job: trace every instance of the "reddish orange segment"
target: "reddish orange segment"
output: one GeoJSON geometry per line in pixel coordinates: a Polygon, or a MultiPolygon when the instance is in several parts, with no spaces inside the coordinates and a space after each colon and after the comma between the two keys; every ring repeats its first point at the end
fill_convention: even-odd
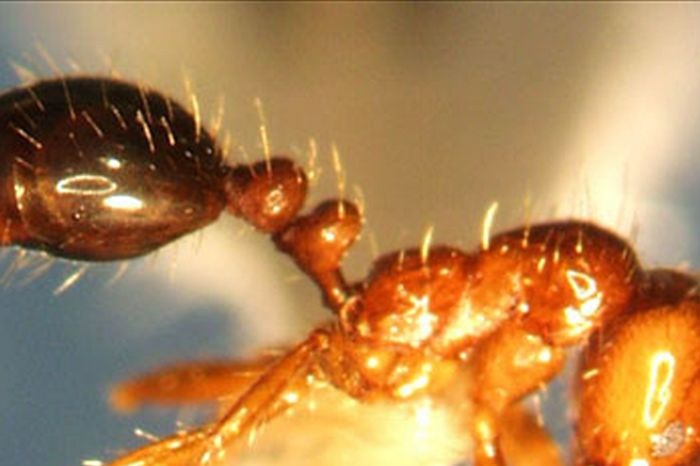
{"type": "Polygon", "coordinates": [[[593,338],[580,373],[581,393],[578,438],[587,460],[593,464],[618,465],[642,464],[665,465],[689,464],[700,452],[698,434],[700,427],[700,314],[700,300],[690,298],[673,307],[663,306],[637,313],[607,329],[598,342],[593,338]]]}
{"type": "Polygon", "coordinates": [[[576,222],[560,222],[519,229],[492,237],[490,249],[483,253],[480,265],[496,278],[503,274],[506,282],[493,288],[493,292],[500,290],[509,290],[517,299],[523,326],[556,346],[582,343],[593,329],[626,309],[634,292],[640,272],[634,252],[626,242],[617,236],[590,223],[576,222]]]}
{"type": "Polygon", "coordinates": [[[456,249],[445,247],[436,247],[425,251],[415,249],[387,255],[376,261],[366,281],[358,286],[358,293],[361,297],[353,308],[347,311],[345,326],[358,332],[361,337],[370,337],[381,343],[403,345],[416,348],[431,347],[438,354],[446,353],[469,339],[474,340],[489,329],[483,327],[466,329],[462,323],[470,319],[475,321],[482,315],[471,308],[467,299],[470,286],[474,280],[475,262],[473,258],[456,249]]]}
{"type": "Polygon", "coordinates": [[[226,189],[228,196],[228,207],[229,212],[244,219],[261,231],[267,233],[275,233],[287,225],[290,221],[296,217],[305,200],[307,188],[307,180],[303,170],[288,159],[276,157],[248,165],[238,166],[232,169],[226,183],[226,189]]]}
{"type": "Polygon", "coordinates": [[[234,398],[246,391],[275,360],[271,356],[252,361],[240,363],[229,361],[203,361],[174,364],[121,383],[113,388],[110,395],[110,401],[113,408],[122,412],[133,411],[146,404],[153,404],[171,406],[218,401],[222,398],[234,398]]]}
{"type": "Polygon", "coordinates": [[[359,236],[363,220],[358,209],[353,203],[343,200],[329,200],[321,203],[309,214],[296,217],[272,237],[279,250],[291,256],[302,271],[318,284],[323,294],[325,304],[334,311],[338,311],[348,299],[349,289],[341,271],[341,263],[348,250],[359,236]]]}
{"type": "Polygon", "coordinates": [[[504,415],[501,421],[504,431],[501,440],[505,456],[513,466],[559,466],[563,464],[563,456],[559,446],[552,439],[542,425],[537,421],[536,416],[529,412],[519,405],[513,405],[504,415]]]}

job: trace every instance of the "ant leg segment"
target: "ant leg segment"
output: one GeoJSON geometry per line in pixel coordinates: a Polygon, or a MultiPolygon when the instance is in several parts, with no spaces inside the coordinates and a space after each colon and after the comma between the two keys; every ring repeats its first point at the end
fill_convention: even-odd
{"type": "Polygon", "coordinates": [[[310,390],[309,376],[317,371],[317,356],[327,345],[328,333],[320,329],[283,357],[258,379],[239,399],[220,420],[213,424],[197,429],[177,434],[141,448],[111,463],[110,466],[170,466],[221,465],[236,441],[247,438],[252,439],[258,427],[277,416],[296,403],[310,390]]]}
{"type": "Polygon", "coordinates": [[[509,321],[475,347],[467,363],[467,369],[472,383],[470,397],[474,406],[474,414],[470,422],[475,445],[474,461],[477,466],[501,466],[505,464],[499,443],[500,435],[504,425],[503,414],[510,406],[548,381],[559,372],[565,360],[565,354],[563,349],[546,344],[543,339],[524,330],[518,324],[509,321]]]}
{"type": "Polygon", "coordinates": [[[173,406],[209,402],[215,401],[223,397],[235,399],[246,390],[276,361],[277,357],[268,356],[249,362],[211,361],[186,362],[164,367],[119,383],[111,390],[110,401],[113,408],[121,412],[131,412],[146,404],[165,406],[173,406]]]}
{"type": "Polygon", "coordinates": [[[616,322],[594,334],[585,353],[578,379],[579,389],[579,416],[577,428],[581,464],[602,466],[631,465],[665,466],[696,464],[700,455],[700,301],[697,296],[691,295],[677,304],[656,307],[638,312],[616,322]]]}
{"type": "Polygon", "coordinates": [[[475,405],[470,422],[471,426],[472,438],[474,443],[472,463],[476,466],[506,466],[501,447],[499,443],[499,434],[497,425],[498,421],[498,416],[481,406],[475,405]]]}
{"type": "Polygon", "coordinates": [[[323,294],[324,303],[337,313],[347,302],[350,290],[340,268],[343,259],[347,251],[358,238],[362,227],[362,216],[358,208],[352,203],[342,200],[329,200],[320,204],[309,214],[299,217],[273,237],[273,241],[281,251],[291,256],[302,271],[308,275],[319,287],[323,294]]]}
{"type": "Polygon", "coordinates": [[[538,421],[535,415],[517,402],[504,413],[499,422],[501,426],[500,443],[503,455],[507,460],[507,464],[517,466],[562,466],[564,462],[557,444],[542,425],[538,421]]]}

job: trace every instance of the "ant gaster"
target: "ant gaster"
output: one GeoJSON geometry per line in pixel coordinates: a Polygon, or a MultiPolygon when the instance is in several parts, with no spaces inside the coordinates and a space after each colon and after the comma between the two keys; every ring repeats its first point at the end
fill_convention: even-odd
{"type": "MultiPolygon", "coordinates": [[[[228,393],[241,393],[224,414],[210,424],[156,441],[111,462],[112,466],[183,466],[219,464],[236,443],[304,398],[322,380],[362,402],[381,400],[396,402],[423,397],[439,399],[458,374],[469,376],[462,400],[474,406],[465,426],[474,442],[473,461],[478,466],[501,466],[514,459],[505,456],[498,439],[509,429],[506,412],[561,371],[567,347],[583,345],[583,357],[577,377],[576,460],[578,464],[644,466],[692,464],[700,458],[700,308],[694,278],[674,271],[642,269],[627,241],[589,222],[565,221],[529,226],[493,236],[471,253],[447,246],[429,246],[386,254],[377,260],[364,280],[350,284],[342,274],[341,261],[362,230],[363,217],[355,204],[343,199],[326,200],[307,213],[301,213],[308,185],[304,171],[287,158],[273,157],[249,165],[227,166],[213,137],[202,128],[199,119],[160,93],[135,85],[106,78],[69,78],[39,82],[0,95],[0,144],[6,160],[0,167],[0,225],[2,244],[42,250],[56,256],[89,261],[110,261],[142,255],[215,220],[224,209],[269,236],[321,290],[325,304],[335,316],[282,355],[218,366],[196,363],[173,366],[123,383],[113,392],[116,405],[126,409],[144,403],[181,403],[214,399],[228,393]]],[[[520,433],[526,443],[533,430],[520,433]]]]}

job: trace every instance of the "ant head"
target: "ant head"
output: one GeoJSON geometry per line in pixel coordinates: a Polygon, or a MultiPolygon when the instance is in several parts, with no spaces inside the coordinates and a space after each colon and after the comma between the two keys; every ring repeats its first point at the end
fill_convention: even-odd
{"type": "Polygon", "coordinates": [[[415,249],[389,254],[376,261],[368,279],[359,286],[359,298],[354,309],[348,313],[349,325],[362,337],[384,342],[409,346],[414,348],[436,344],[442,340],[436,336],[443,336],[457,316],[468,310],[467,292],[472,280],[474,259],[459,250],[447,247],[435,247],[426,252],[415,249]]]}

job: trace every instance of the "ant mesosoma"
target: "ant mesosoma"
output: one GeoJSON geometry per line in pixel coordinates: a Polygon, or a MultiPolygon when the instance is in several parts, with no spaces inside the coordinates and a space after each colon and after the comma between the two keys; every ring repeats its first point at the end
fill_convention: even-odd
{"type": "MultiPolygon", "coordinates": [[[[306,397],[322,380],[358,400],[399,402],[428,396],[438,400],[459,373],[469,381],[461,398],[474,407],[464,425],[474,442],[473,461],[477,466],[504,465],[518,459],[508,458],[499,441],[511,429],[507,410],[560,372],[568,346],[583,345],[581,364],[577,378],[576,464],[634,466],[695,464],[700,457],[700,355],[700,306],[693,277],[669,270],[642,270],[629,243],[592,223],[565,221],[534,225],[485,238],[480,248],[471,254],[449,246],[425,245],[380,256],[364,280],[349,284],[340,269],[343,258],[360,233],[363,217],[355,204],[343,199],[328,200],[301,215],[307,188],[306,172],[285,157],[270,157],[250,165],[227,166],[213,137],[203,129],[198,117],[159,93],[137,85],[104,78],[68,78],[38,82],[0,95],[0,145],[7,161],[0,168],[4,184],[0,194],[2,244],[44,250],[56,256],[93,261],[109,261],[143,255],[215,220],[224,209],[265,233],[319,287],[333,318],[283,355],[218,366],[194,363],[175,366],[121,384],[113,394],[117,405],[126,408],[145,403],[181,403],[213,399],[229,393],[239,394],[223,415],[210,424],[151,443],[112,462],[112,466],[182,466],[218,464],[237,442],[306,397]]],[[[541,429],[534,423],[519,433],[522,443],[541,429]]]]}

